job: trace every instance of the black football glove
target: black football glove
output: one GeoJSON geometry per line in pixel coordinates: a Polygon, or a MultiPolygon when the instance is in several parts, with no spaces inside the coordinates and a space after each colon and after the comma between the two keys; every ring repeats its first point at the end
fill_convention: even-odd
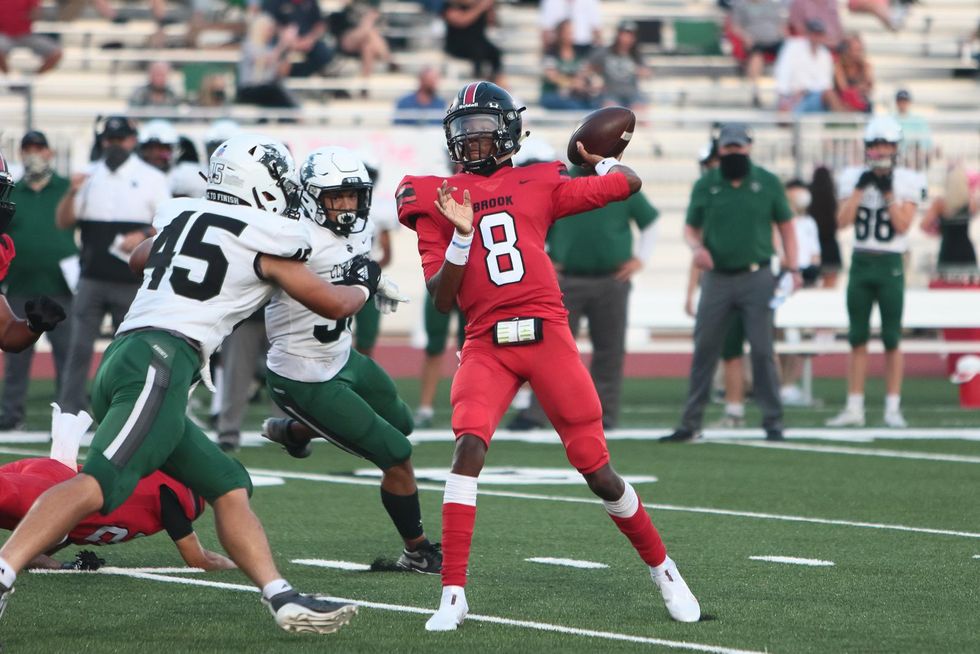
{"type": "Polygon", "coordinates": [[[63,308],[57,302],[46,296],[42,295],[25,302],[25,312],[29,329],[36,333],[40,333],[52,330],[67,317],[63,308]]]}
{"type": "Polygon", "coordinates": [[[855,187],[856,189],[860,190],[877,185],[877,175],[873,172],[869,170],[865,170],[861,175],[855,187]]]}
{"type": "Polygon", "coordinates": [[[366,287],[370,294],[368,300],[372,299],[376,293],[381,279],[381,268],[378,263],[363,255],[359,255],[351,260],[343,279],[338,283],[344,285],[360,285],[366,287]]]}
{"type": "Polygon", "coordinates": [[[875,176],[877,185],[882,194],[888,193],[892,191],[893,187],[893,179],[891,174],[883,176],[875,176]]]}
{"type": "Polygon", "coordinates": [[[105,560],[99,557],[93,551],[84,550],[78,552],[74,560],[70,562],[61,563],[61,569],[66,570],[95,571],[105,564],[105,560]]]}

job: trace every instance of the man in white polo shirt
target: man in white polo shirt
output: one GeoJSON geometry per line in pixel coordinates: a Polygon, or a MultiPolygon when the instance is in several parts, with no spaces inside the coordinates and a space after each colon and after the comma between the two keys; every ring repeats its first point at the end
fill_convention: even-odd
{"type": "Polygon", "coordinates": [[[128,264],[129,255],[141,242],[155,233],[151,225],[158,204],[171,197],[167,176],[133,154],[137,141],[137,130],[130,120],[120,115],[106,119],[99,136],[103,156],[90,167],[89,173],[72,176],[70,189],[58,205],[55,222],[62,229],[79,228],[81,239],[81,274],[72,310],[73,329],[64,377],[58,402],[64,411],[75,414],[88,408],[86,388],[94,344],[106,313],[110,313],[115,327],[122,321],[142,281],[130,271],[128,264]]]}

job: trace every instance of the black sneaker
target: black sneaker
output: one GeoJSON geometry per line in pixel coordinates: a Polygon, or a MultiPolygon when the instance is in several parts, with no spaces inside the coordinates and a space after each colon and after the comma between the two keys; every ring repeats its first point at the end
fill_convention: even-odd
{"type": "Polygon", "coordinates": [[[241,438],[239,432],[226,432],[218,434],[218,446],[223,452],[230,453],[237,452],[240,448],[240,442],[241,438]]]}
{"type": "Polygon", "coordinates": [[[432,543],[425,541],[413,551],[405,549],[397,561],[396,566],[401,569],[426,574],[440,574],[443,556],[440,543],[432,543]]]}
{"type": "Polygon", "coordinates": [[[263,422],[261,435],[267,439],[283,446],[287,453],[295,458],[307,458],[312,452],[310,440],[294,436],[290,427],[295,421],[289,418],[268,418],[263,422]]]}
{"type": "Polygon", "coordinates": [[[8,416],[2,416],[0,419],[0,431],[18,431],[23,429],[25,425],[23,419],[18,419],[8,416]]]}
{"type": "Polygon", "coordinates": [[[529,431],[543,428],[543,425],[534,420],[529,418],[521,413],[519,413],[507,424],[507,429],[511,431],[529,431]]]}
{"type": "Polygon", "coordinates": [[[10,596],[13,594],[14,590],[12,587],[8,587],[0,583],[0,618],[2,618],[4,612],[8,601],[10,596]]]}
{"type": "Polygon", "coordinates": [[[335,602],[309,595],[301,594],[293,589],[278,594],[268,599],[262,598],[262,603],[269,608],[279,626],[286,631],[312,633],[333,633],[348,623],[357,612],[358,608],[354,604],[335,602]]]}
{"type": "Polygon", "coordinates": [[[687,443],[699,441],[704,437],[700,430],[696,431],[687,430],[682,428],[675,430],[672,434],[660,438],[658,442],[669,443],[687,443]]]}
{"type": "Polygon", "coordinates": [[[766,436],[765,440],[770,441],[784,441],[785,439],[782,429],[771,429],[766,431],[766,436]]]}

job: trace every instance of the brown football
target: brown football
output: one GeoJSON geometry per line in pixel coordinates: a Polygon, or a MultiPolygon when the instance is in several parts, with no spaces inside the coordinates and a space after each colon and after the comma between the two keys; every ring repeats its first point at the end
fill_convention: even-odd
{"type": "Polygon", "coordinates": [[[567,157],[572,164],[580,165],[584,162],[577,149],[576,142],[581,141],[586,150],[590,153],[606,157],[616,156],[623,152],[632,137],[636,122],[636,116],[630,109],[618,106],[599,109],[586,116],[570,137],[567,149],[567,157]]]}

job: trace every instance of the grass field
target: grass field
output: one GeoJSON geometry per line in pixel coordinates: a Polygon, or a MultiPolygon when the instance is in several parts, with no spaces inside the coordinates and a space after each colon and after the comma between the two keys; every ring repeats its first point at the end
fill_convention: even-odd
{"type": "MultiPolygon", "coordinates": [[[[622,474],[654,476],[656,481],[635,484],[707,616],[694,626],[671,623],[644,566],[582,484],[481,484],[468,594],[472,616],[456,634],[427,634],[423,615],[438,605],[439,578],[412,574],[343,571],[291,562],[300,559],[332,559],[367,564],[379,556],[395,557],[401,545],[380,504],[376,483],[353,473],[371,466],[323,443],[308,460],[291,459],[274,446],[244,448],[237,456],[253,473],[282,478],[285,484],[257,487],[253,500],[286,576],[299,588],[367,603],[348,628],[329,636],[291,635],[278,630],[241,573],[163,573],[136,578],[132,569],[110,574],[22,575],[0,629],[3,652],[267,652],[288,651],[387,652],[619,652],[683,650],[799,652],[980,652],[980,528],[980,441],[963,438],[838,443],[798,438],[776,449],[745,440],[668,447],[648,440],[609,440],[614,463],[622,474]],[[603,563],[608,568],[583,569],[527,562],[530,557],[554,557],[603,563]],[[751,559],[770,555],[834,563],[814,566],[751,559]]],[[[661,380],[629,383],[624,427],[650,427],[650,437],[661,434],[677,419],[684,383],[661,380]]],[[[980,415],[957,409],[946,382],[914,380],[906,390],[906,414],[912,427],[980,427],[980,415]]],[[[98,551],[116,568],[180,566],[179,557],[165,534],[98,551]]],[[[492,447],[487,466],[567,468],[561,446],[500,440],[492,447]]],[[[415,467],[446,470],[452,449],[448,439],[416,445],[415,467]]],[[[428,532],[438,539],[441,483],[423,480],[421,495],[428,532]]],[[[790,410],[789,425],[817,426],[837,405],[824,410],[790,410]]],[[[196,525],[206,547],[218,548],[208,512],[196,525]]],[[[32,396],[34,412],[46,416],[45,387],[39,384],[32,396]]],[[[822,383],[817,391],[835,400],[843,392],[839,381],[822,383]]],[[[44,444],[4,445],[3,451],[42,452],[44,444]]],[[[869,419],[879,420],[880,397],[870,396],[869,419]]],[[[414,399],[414,386],[404,384],[405,398],[414,399]]],[[[250,426],[264,410],[255,406],[250,426]]]]}

